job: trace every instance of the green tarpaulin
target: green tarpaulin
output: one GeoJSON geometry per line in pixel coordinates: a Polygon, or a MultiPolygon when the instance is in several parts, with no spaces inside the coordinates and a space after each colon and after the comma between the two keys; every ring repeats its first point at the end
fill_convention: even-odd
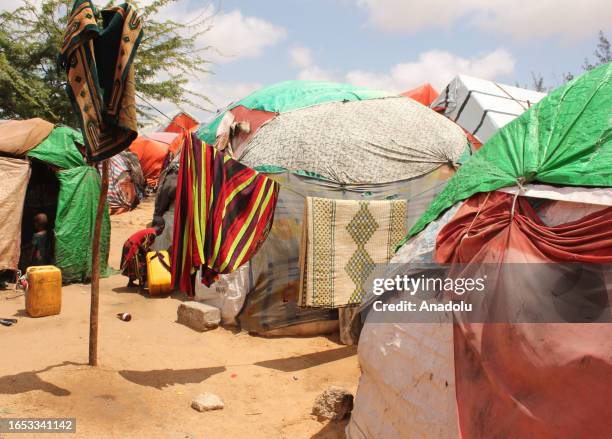
{"type": "MultiPolygon", "coordinates": [[[[89,166],[83,166],[60,171],[56,174],[60,182],[60,189],[56,219],[55,234],[56,241],[55,250],[57,265],[62,271],[64,282],[80,282],[89,281],[91,277],[92,245],[92,239],[99,196],[100,192],[101,180],[97,170],[89,166]]],[[[107,208],[103,219],[100,242],[100,271],[102,275],[107,274],[107,266],[110,238],[110,218],[107,208]]]]}
{"type": "MultiPolygon", "coordinates": [[[[241,106],[254,110],[259,110],[277,113],[282,113],[328,102],[351,101],[381,98],[395,95],[388,92],[370,89],[346,84],[312,81],[301,81],[296,80],[282,82],[259,90],[230,106],[228,110],[241,106]]],[[[207,143],[214,144],[218,126],[225,113],[223,112],[209,124],[201,128],[198,132],[198,136],[207,143]]]]}
{"type": "Polygon", "coordinates": [[[76,167],[85,165],[85,162],[81,154],[75,146],[75,141],[83,145],[83,139],[80,133],[68,127],[60,126],[53,129],[51,133],[46,139],[27,154],[29,157],[34,158],[61,169],[70,169],[76,167]]]}
{"type": "Polygon", "coordinates": [[[462,166],[410,231],[409,237],[416,234],[448,208],[476,193],[493,191],[503,187],[539,182],[569,186],[612,186],[612,63],[608,63],[580,76],[554,91],[519,117],[500,130],[462,166]]]}
{"type": "MultiPolygon", "coordinates": [[[[99,173],[95,168],[86,165],[82,156],[75,146],[75,142],[83,143],[81,133],[67,127],[56,127],[47,139],[29,152],[28,156],[59,169],[57,175],[60,185],[55,222],[55,253],[56,265],[61,269],[64,283],[90,281],[91,276],[92,240],[97,206],[100,192],[101,180],[99,173]]],[[[110,244],[110,219],[107,208],[103,221],[100,248],[100,269],[102,277],[108,274],[107,262],[110,244]]]]}

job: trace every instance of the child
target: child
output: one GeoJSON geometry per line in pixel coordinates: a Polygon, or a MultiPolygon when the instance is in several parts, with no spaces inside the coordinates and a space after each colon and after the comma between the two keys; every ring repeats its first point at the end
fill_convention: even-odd
{"type": "Polygon", "coordinates": [[[29,261],[30,261],[29,266],[53,265],[53,251],[52,238],[51,234],[48,230],[48,220],[47,215],[43,213],[40,213],[34,216],[34,229],[35,231],[32,237],[29,261]]]}

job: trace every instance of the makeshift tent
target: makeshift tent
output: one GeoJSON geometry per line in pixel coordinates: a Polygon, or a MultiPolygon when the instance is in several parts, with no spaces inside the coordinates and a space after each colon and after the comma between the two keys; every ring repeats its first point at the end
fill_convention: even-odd
{"type": "Polygon", "coordinates": [[[435,100],[430,104],[431,108],[443,114],[466,130],[470,134],[482,145],[490,139],[498,130],[517,117],[543,98],[545,94],[530,90],[497,83],[464,75],[459,75],[449,83],[435,100]]]}
{"type": "MultiPolygon", "coordinates": [[[[54,129],[50,135],[40,144],[29,152],[27,156],[57,170],[55,174],[60,184],[54,221],[55,247],[55,256],[56,264],[62,271],[63,282],[83,282],[91,278],[92,240],[95,219],[101,184],[101,179],[97,170],[86,164],[75,144],[82,144],[83,140],[80,133],[70,128],[61,126],[54,129]]],[[[103,218],[100,251],[101,274],[105,275],[108,271],[107,265],[110,243],[110,220],[107,209],[103,218]]]]}
{"type": "MultiPolygon", "coordinates": [[[[20,247],[28,246],[33,230],[33,216],[42,212],[48,215],[50,229],[54,230],[55,242],[54,255],[56,264],[62,271],[64,282],[78,282],[88,280],[91,275],[91,237],[100,188],[100,178],[96,170],[86,164],[75,143],[82,144],[82,137],[78,132],[66,127],[56,127],[38,146],[32,147],[31,136],[23,137],[17,151],[25,151],[30,161],[16,158],[3,158],[0,167],[0,177],[7,181],[10,196],[0,195],[3,211],[8,215],[2,222],[3,242],[10,243],[10,249],[2,252],[0,269],[17,270],[20,247]],[[5,236],[10,229],[10,238],[5,236]]],[[[104,219],[101,249],[102,274],[106,273],[110,234],[110,222],[107,214],[104,219]]]]}
{"type": "Polygon", "coordinates": [[[26,120],[14,120],[4,121],[0,123],[0,153],[16,157],[21,157],[44,140],[51,132],[53,128],[52,124],[40,118],[35,118],[26,120]]]}
{"type": "Polygon", "coordinates": [[[408,97],[426,106],[430,106],[436,99],[440,94],[428,83],[407,91],[401,94],[403,96],[408,97]]]}
{"type": "Polygon", "coordinates": [[[19,252],[21,244],[21,222],[23,206],[26,192],[27,185],[30,175],[30,168],[29,164],[26,160],[4,157],[0,157],[0,178],[4,181],[0,187],[0,270],[17,270],[19,259],[19,252]]]}
{"type": "Polygon", "coordinates": [[[165,127],[164,132],[169,132],[181,134],[186,131],[189,132],[196,128],[199,124],[195,118],[188,114],[184,112],[180,112],[172,118],[171,122],[165,127]]]}
{"type": "Polygon", "coordinates": [[[249,262],[249,292],[238,320],[242,328],[259,333],[337,318],[337,310],[301,308],[297,305],[301,270],[299,260],[305,198],[312,197],[358,201],[367,200],[403,199],[408,201],[406,227],[411,224],[443,185],[466,150],[467,142],[460,128],[420,104],[390,93],[342,84],[301,81],[290,81],[262,89],[234,104],[198,133],[203,140],[229,152],[238,160],[277,181],[280,187],[272,228],[261,248],[249,262]]]}
{"type": "Polygon", "coordinates": [[[179,134],[171,133],[152,133],[147,135],[141,135],[130,145],[129,150],[138,157],[148,187],[155,189],[158,184],[159,178],[169,157],[171,150],[171,145],[175,152],[181,146],[175,142],[180,142],[182,139],[179,134]]]}
{"type": "Polygon", "coordinates": [[[145,196],[146,182],[138,159],[136,155],[129,151],[124,151],[108,159],[109,167],[109,183],[107,201],[111,215],[123,213],[131,210],[135,208],[145,196]]]}
{"type": "MultiPolygon", "coordinates": [[[[579,321],[610,321],[611,283],[587,276],[588,283],[577,283],[576,272],[567,272],[568,263],[582,262],[581,273],[598,272],[612,261],[612,179],[604,163],[610,164],[612,146],[610,101],[610,63],[580,77],[553,93],[498,133],[455,175],[429,211],[413,230],[412,236],[398,251],[384,277],[406,274],[418,277],[419,272],[406,272],[406,264],[428,262],[448,263],[462,275],[491,263],[499,275],[487,300],[473,302],[493,323],[474,323],[463,312],[443,315],[438,323],[420,324],[398,323],[379,325],[371,312],[367,315],[359,346],[359,360],[363,372],[347,434],[350,439],[374,437],[456,437],[471,438],[494,437],[609,437],[609,419],[612,413],[606,397],[612,389],[611,339],[610,324],[575,324],[579,321]],[[577,293],[559,307],[566,286],[579,285],[577,293]],[[500,186],[518,185],[490,193],[495,178],[500,186]],[[545,186],[533,182],[549,178],[558,186],[545,186]],[[488,181],[491,185],[475,189],[473,181],[488,181]],[[451,208],[439,217],[435,213],[444,211],[438,201],[451,208]],[[482,304],[504,304],[500,306],[482,308],[482,304]],[[387,422],[379,423],[383,414],[387,422]]],[[[388,304],[402,299],[401,295],[389,294],[382,298],[388,304]]],[[[373,295],[364,303],[364,314],[369,308],[373,295]]]]}
{"type": "Polygon", "coordinates": [[[557,89],[494,135],[485,147],[476,152],[449,183],[411,230],[410,235],[416,234],[446,209],[478,192],[487,192],[507,186],[524,185],[535,181],[554,184],[577,186],[612,186],[612,174],[609,170],[612,162],[612,128],[609,122],[612,115],[612,107],[608,104],[612,99],[612,87],[610,81],[612,74],[612,64],[608,63],[577,78],[557,89]]]}

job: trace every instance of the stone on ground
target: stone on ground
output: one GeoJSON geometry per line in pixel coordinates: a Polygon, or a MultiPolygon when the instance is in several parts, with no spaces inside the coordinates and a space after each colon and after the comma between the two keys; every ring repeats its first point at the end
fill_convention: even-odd
{"type": "Polygon", "coordinates": [[[189,301],[180,304],[177,311],[177,321],[197,331],[206,331],[212,329],[217,328],[221,319],[220,310],[217,308],[206,304],[193,301],[189,301]]]}
{"type": "Polygon", "coordinates": [[[336,386],[332,386],[326,390],[316,398],[312,411],[312,414],[316,416],[319,421],[328,420],[340,420],[346,417],[353,410],[353,395],[345,389],[336,386]]]}
{"type": "Polygon", "coordinates": [[[200,412],[210,411],[215,410],[219,410],[224,408],[224,404],[220,397],[212,393],[206,392],[201,394],[196,398],[192,401],[192,408],[200,412]]]}

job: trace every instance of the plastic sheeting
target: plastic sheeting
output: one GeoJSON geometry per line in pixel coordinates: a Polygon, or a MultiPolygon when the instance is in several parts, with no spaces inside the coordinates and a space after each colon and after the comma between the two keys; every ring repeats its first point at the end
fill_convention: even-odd
{"type": "Polygon", "coordinates": [[[346,429],[347,439],[450,439],[458,437],[454,384],[453,349],[453,328],[451,323],[445,322],[426,324],[379,324],[366,322],[359,338],[358,357],[362,372],[350,421],[346,429]]]}
{"type": "MultiPolygon", "coordinates": [[[[74,168],[60,171],[56,174],[60,182],[60,189],[55,226],[55,256],[57,265],[62,271],[62,280],[67,283],[74,282],[87,282],[91,279],[92,239],[101,184],[100,176],[95,168],[88,166],[81,166],[74,168]]],[[[110,243],[110,219],[107,208],[105,210],[100,241],[100,271],[103,276],[108,273],[108,258],[110,243]]]]}
{"type": "Polygon", "coordinates": [[[13,120],[5,121],[0,123],[0,152],[15,157],[22,157],[39,144],[50,134],[53,129],[53,125],[51,123],[39,118],[24,120],[13,120]]]}
{"type": "Polygon", "coordinates": [[[238,318],[241,327],[246,330],[260,333],[297,324],[337,319],[337,310],[303,308],[297,307],[300,275],[299,260],[305,196],[339,199],[363,200],[408,199],[407,228],[411,225],[427,207],[432,199],[442,188],[447,180],[454,171],[446,166],[441,166],[435,171],[416,179],[400,182],[376,185],[353,185],[343,186],[327,181],[286,172],[267,175],[280,183],[280,188],[273,225],[267,239],[250,261],[249,293],[242,311],[238,318]]]}
{"type": "Polygon", "coordinates": [[[546,96],[545,94],[531,90],[507,85],[463,75],[459,75],[447,85],[437,99],[430,103],[431,107],[440,112],[463,128],[483,144],[501,128],[546,96]]]}
{"type": "MultiPolygon", "coordinates": [[[[144,136],[140,136],[130,145],[129,149],[132,153],[136,154],[140,162],[142,170],[148,185],[153,188],[157,187],[158,181],[162,172],[164,163],[170,150],[170,143],[168,143],[144,136]]],[[[162,135],[169,137],[176,138],[178,134],[170,133],[162,133],[162,135]]]]}
{"type": "Polygon", "coordinates": [[[609,438],[612,413],[609,396],[612,391],[612,326],[599,323],[575,323],[574,317],[585,317],[585,322],[610,321],[609,299],[612,291],[607,267],[612,263],[612,206],[578,220],[553,227],[544,225],[526,198],[498,192],[475,195],[465,202],[455,216],[438,234],[435,261],[461,267],[461,276],[483,267],[483,262],[498,265],[495,288],[485,295],[466,298],[491,318],[506,316],[505,323],[472,323],[466,313],[457,312],[454,335],[458,409],[462,437],[466,439],[489,437],[519,438],[534,437],[545,439],[563,437],[609,438]],[[512,323],[524,316],[540,316],[527,322],[548,322],[559,321],[568,323],[512,323]],[[565,298],[567,306],[559,306],[558,297],[565,298]],[[597,288],[597,297],[591,295],[593,286],[597,288]],[[579,273],[571,264],[578,264],[579,273]]]}
{"type": "Polygon", "coordinates": [[[221,314],[221,320],[224,325],[236,326],[237,322],[236,318],[242,308],[248,292],[249,268],[248,262],[234,272],[220,275],[218,280],[212,285],[209,288],[202,284],[200,270],[196,276],[196,282],[194,294],[196,301],[202,302],[215,307],[219,309],[221,314]]]}
{"type": "Polygon", "coordinates": [[[35,158],[45,163],[61,169],[68,169],[80,166],[85,165],[85,161],[82,155],[77,148],[76,144],[83,145],[83,138],[81,134],[70,127],[60,126],[55,128],[47,138],[35,148],[28,153],[28,157],[35,158]]]}
{"type": "MultiPolygon", "coordinates": [[[[349,439],[387,438],[392,439],[425,438],[458,438],[454,380],[452,316],[445,314],[438,323],[419,324],[397,323],[373,323],[366,318],[359,340],[358,356],[362,372],[347,433],[349,439]]],[[[400,249],[391,261],[384,274],[384,278],[393,278],[401,264],[416,263],[431,263],[434,257],[436,237],[439,231],[454,215],[461,205],[456,205],[400,249]]],[[[370,294],[362,306],[362,310],[380,297],[370,294]]],[[[400,297],[389,294],[383,298],[385,303],[394,303],[400,297]]]]}
{"type": "Polygon", "coordinates": [[[431,103],[436,100],[439,94],[429,83],[427,83],[420,86],[400,94],[401,95],[412,99],[426,106],[430,106],[431,103]]]}
{"type": "Polygon", "coordinates": [[[537,104],[499,131],[463,165],[415,226],[410,230],[409,235],[416,234],[445,210],[459,201],[465,199],[478,192],[489,192],[506,186],[521,185],[534,181],[571,186],[612,186],[612,174],[609,167],[612,162],[612,105],[612,63],[608,63],[578,77],[552,92],[537,104]]]}
{"type": "Polygon", "coordinates": [[[141,201],[145,194],[146,184],[139,161],[136,155],[128,151],[124,151],[108,159],[109,167],[109,183],[107,201],[111,215],[123,213],[134,209],[141,201]]]}
{"type": "Polygon", "coordinates": [[[0,157],[0,177],[2,180],[0,187],[0,270],[16,270],[19,262],[21,242],[21,225],[25,196],[30,176],[30,165],[28,161],[19,159],[0,157]]]}
{"type": "MultiPolygon", "coordinates": [[[[311,81],[295,81],[286,81],[263,88],[255,92],[241,100],[229,106],[228,110],[241,106],[253,110],[257,110],[275,113],[283,113],[328,102],[343,102],[370,99],[393,96],[398,96],[391,93],[345,84],[311,81]]],[[[204,142],[213,145],[217,136],[217,129],[225,114],[223,111],[218,117],[209,124],[198,130],[198,135],[204,142]]]]}
{"type": "Polygon", "coordinates": [[[165,127],[163,131],[177,133],[181,134],[186,131],[190,131],[196,128],[199,124],[195,118],[188,114],[184,112],[180,112],[172,118],[171,122],[165,127]]]}
{"type": "Polygon", "coordinates": [[[372,184],[392,182],[416,177],[430,172],[443,164],[453,164],[458,162],[467,145],[465,136],[461,129],[447,119],[416,102],[402,97],[385,98],[351,102],[334,102],[281,114],[261,127],[246,145],[239,160],[247,166],[275,165],[294,171],[302,170],[316,173],[331,181],[343,184],[372,184]]]}

